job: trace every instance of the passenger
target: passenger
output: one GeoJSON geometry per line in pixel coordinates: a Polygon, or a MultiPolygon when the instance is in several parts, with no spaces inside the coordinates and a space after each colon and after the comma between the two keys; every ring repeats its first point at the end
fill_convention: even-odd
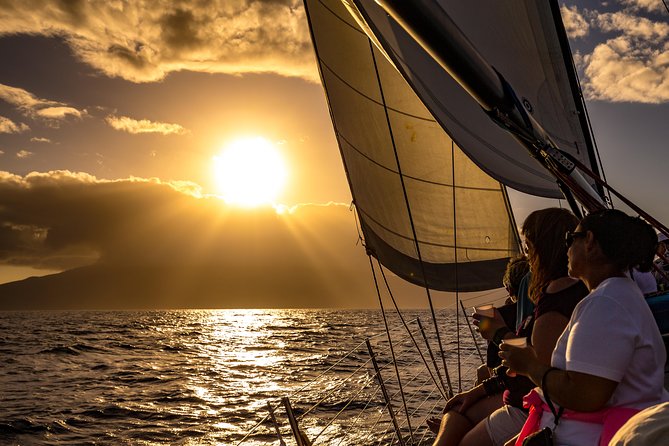
{"type": "Polygon", "coordinates": [[[666,246],[668,238],[664,233],[658,233],[658,244],[656,254],[658,258],[654,262],[657,266],[664,274],[660,273],[656,269],[653,273],[657,282],[659,292],[660,291],[669,291],[669,264],[667,261],[667,257],[669,254],[666,246]]]}
{"type": "Polygon", "coordinates": [[[629,273],[630,278],[634,281],[644,295],[649,295],[657,293],[658,290],[656,278],[651,271],[644,272],[640,271],[636,268],[632,268],[629,273]]]}
{"type": "Polygon", "coordinates": [[[553,410],[544,410],[545,399],[539,398],[542,393],[564,410],[554,433],[555,445],[606,445],[617,429],[636,411],[669,400],[669,395],[663,387],[666,356],[661,336],[649,307],[639,289],[624,273],[635,266],[641,271],[649,271],[656,250],[657,238],[649,224],[616,210],[606,210],[585,216],[575,231],[566,234],[566,243],[569,247],[569,274],[585,281],[590,293],[575,309],[565,331],[559,338],[551,359],[551,366],[547,365],[532,347],[520,348],[503,345],[500,354],[504,364],[516,373],[527,376],[544,391],[534,390],[525,400],[532,408],[531,415],[518,440],[519,445],[527,433],[539,428],[555,426],[553,410]]]}
{"type": "MultiPolygon", "coordinates": [[[[529,290],[531,299],[537,304],[534,313],[527,317],[516,334],[502,326],[494,330],[493,342],[499,344],[502,339],[514,337],[530,337],[540,361],[547,365],[550,363],[550,355],[560,334],[564,330],[574,306],[588,293],[582,282],[567,276],[567,249],[564,243],[564,232],[574,230],[578,221],[572,213],[564,209],[550,208],[533,212],[525,220],[521,232],[525,239],[530,267],[532,272],[529,290]]],[[[477,386],[450,399],[447,404],[434,445],[471,445],[482,446],[503,444],[519,432],[527,417],[527,412],[522,407],[522,397],[535,385],[524,377],[510,378],[502,371],[494,377],[477,386]]],[[[483,336],[490,336],[491,329],[480,324],[483,336]]]]}
{"type": "MultiPolygon", "coordinates": [[[[529,271],[529,265],[526,256],[522,255],[511,259],[507,265],[502,282],[508,294],[508,296],[503,306],[495,309],[497,318],[501,317],[505,327],[514,327],[515,332],[517,308],[518,294],[519,287],[522,280],[529,271]]],[[[477,370],[477,385],[491,376],[492,369],[500,365],[501,361],[498,355],[499,350],[498,345],[491,341],[492,335],[489,335],[486,353],[486,363],[480,366],[477,370]]],[[[439,420],[437,423],[437,431],[438,429],[439,420]]]]}

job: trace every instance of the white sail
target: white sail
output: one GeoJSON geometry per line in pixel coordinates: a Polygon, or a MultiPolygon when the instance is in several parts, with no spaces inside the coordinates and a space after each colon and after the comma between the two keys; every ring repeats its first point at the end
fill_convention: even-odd
{"type": "Polygon", "coordinates": [[[306,0],[306,5],[323,84],[326,91],[336,134],[367,247],[382,263],[404,279],[440,290],[472,291],[499,287],[502,273],[509,256],[516,254],[518,247],[515,226],[510,213],[504,187],[484,172],[464,154],[395,68],[368,37],[353,17],[339,0],[306,0]]]}

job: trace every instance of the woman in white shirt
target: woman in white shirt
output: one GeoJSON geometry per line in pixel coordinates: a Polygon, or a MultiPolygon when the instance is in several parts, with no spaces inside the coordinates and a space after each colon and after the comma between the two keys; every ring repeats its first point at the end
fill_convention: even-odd
{"type": "MultiPolygon", "coordinates": [[[[591,293],[577,305],[565,330],[556,344],[549,367],[537,360],[532,348],[516,348],[504,345],[500,354],[504,364],[517,373],[527,376],[545,391],[553,402],[565,409],[554,432],[555,445],[596,445],[607,440],[624,421],[636,411],[669,400],[669,396],[663,387],[666,355],[662,339],[653,316],[638,287],[625,273],[633,268],[648,272],[653,260],[657,239],[652,227],[638,218],[632,218],[618,210],[606,210],[591,214],[584,218],[574,232],[566,233],[570,276],[581,278],[591,293]],[[603,421],[624,411],[626,415],[614,425],[603,421]],[[600,422],[592,421],[600,416],[600,422]]],[[[552,411],[544,410],[538,428],[555,426],[552,411]]],[[[543,405],[537,406],[539,414],[543,405]]]]}

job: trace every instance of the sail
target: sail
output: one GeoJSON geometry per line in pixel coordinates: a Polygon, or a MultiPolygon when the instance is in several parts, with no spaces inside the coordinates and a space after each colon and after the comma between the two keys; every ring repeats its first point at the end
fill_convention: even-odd
{"type": "Polygon", "coordinates": [[[504,187],[470,160],[420,99],[398,70],[368,37],[359,23],[339,0],[305,0],[323,86],[327,96],[336,135],[365,240],[366,248],[394,273],[411,282],[439,290],[474,291],[499,287],[507,259],[518,252],[518,242],[504,187]]]}
{"type": "MultiPolygon", "coordinates": [[[[564,33],[555,1],[516,0],[512,1],[478,0],[473,2],[436,1],[423,3],[429,16],[442,10],[446,12],[482,57],[511,85],[524,108],[538,122],[560,149],[570,154],[592,170],[598,171],[583,107],[576,80],[564,33]]],[[[507,186],[529,194],[553,198],[562,198],[554,178],[529,155],[526,148],[519,144],[512,135],[494,123],[475,100],[410,36],[373,0],[346,1],[366,23],[367,27],[440,124],[480,168],[507,186]]]]}

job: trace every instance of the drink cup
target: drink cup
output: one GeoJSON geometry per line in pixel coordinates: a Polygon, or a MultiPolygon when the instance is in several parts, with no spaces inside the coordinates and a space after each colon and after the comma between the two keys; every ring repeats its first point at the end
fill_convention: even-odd
{"type": "Polygon", "coordinates": [[[485,317],[494,318],[495,316],[495,309],[493,305],[487,304],[489,305],[483,305],[474,307],[473,309],[475,313],[485,317]]]}
{"type": "Polygon", "coordinates": [[[516,338],[506,339],[502,340],[502,343],[516,347],[523,348],[527,347],[527,340],[526,336],[521,338],[516,338]]]}

